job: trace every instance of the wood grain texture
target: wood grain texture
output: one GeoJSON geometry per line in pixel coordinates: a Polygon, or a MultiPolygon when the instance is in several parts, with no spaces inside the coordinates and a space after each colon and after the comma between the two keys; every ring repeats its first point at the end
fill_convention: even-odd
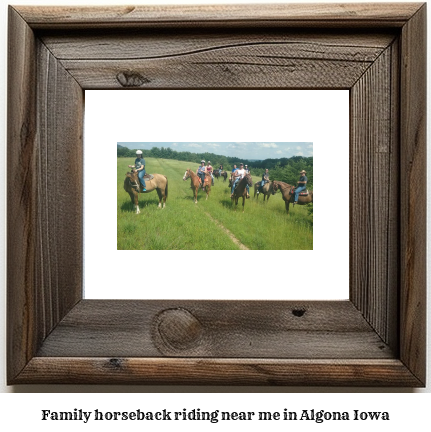
{"type": "Polygon", "coordinates": [[[50,332],[81,297],[82,289],[82,173],[83,91],[76,82],[38,40],[34,38],[31,30],[11,7],[9,13],[9,58],[8,131],[8,347],[8,373],[12,376],[16,375],[34,355],[50,332]]]}
{"type": "Polygon", "coordinates": [[[338,41],[332,33],[322,34],[276,32],[268,35],[257,31],[218,35],[210,32],[200,33],[165,34],[156,39],[153,33],[130,37],[120,34],[115,37],[116,43],[112,45],[101,42],[99,35],[81,36],[81,45],[74,39],[52,41],[51,36],[42,38],[52,52],[62,51],[61,62],[84,89],[136,87],[134,88],[235,88],[239,87],[256,88],[307,88],[312,81],[314,88],[350,88],[372,64],[395,37],[395,32],[369,35],[343,34],[338,41]],[[130,84],[117,78],[126,74],[142,78],[130,84]]]}
{"type": "Polygon", "coordinates": [[[186,357],[276,358],[392,358],[394,354],[363,318],[362,314],[349,302],[314,302],[186,301],[106,301],[84,300],[73,309],[47,338],[38,353],[39,356],[58,357],[86,357],[92,355],[99,357],[114,356],[139,357],[164,355],[186,357]],[[160,327],[159,315],[174,310],[182,312],[179,318],[169,330],[171,339],[165,340],[166,330],[160,327]],[[185,314],[191,315],[189,321],[195,329],[199,326],[198,338],[196,329],[192,333],[193,339],[184,338],[185,314]]]}
{"type": "Polygon", "coordinates": [[[239,87],[255,88],[307,88],[311,81],[316,88],[350,88],[370,66],[395,37],[394,31],[366,34],[347,32],[334,35],[331,31],[314,33],[308,31],[297,32],[282,30],[267,32],[257,30],[216,32],[199,30],[171,32],[130,32],[111,33],[106,40],[99,32],[71,34],[59,39],[49,33],[41,35],[41,39],[79,83],[85,89],[134,87],[141,88],[231,88],[239,87]],[[141,78],[125,82],[117,77],[127,75],[141,78]]]}
{"type": "Polygon", "coordinates": [[[400,200],[401,236],[400,240],[401,316],[400,339],[401,350],[400,354],[401,358],[417,377],[423,381],[425,380],[426,368],[425,356],[421,353],[426,340],[426,174],[426,10],[425,3],[421,8],[403,28],[401,40],[401,62],[402,66],[401,85],[401,146],[400,165],[401,181],[400,200]]]}
{"type": "Polygon", "coordinates": [[[36,154],[35,147],[36,131],[35,50],[35,39],[29,27],[13,9],[9,9],[8,48],[8,118],[7,137],[8,141],[7,152],[8,181],[7,190],[7,306],[8,330],[7,344],[8,366],[8,376],[16,376],[34,355],[37,349],[34,325],[35,309],[35,294],[33,288],[35,263],[33,259],[36,241],[35,214],[37,207],[37,197],[35,191],[35,166],[34,161],[36,154]]]}
{"type": "Polygon", "coordinates": [[[261,47],[263,51],[268,44],[296,45],[295,55],[300,58],[310,58],[311,54],[317,59],[347,61],[374,61],[380,53],[392,42],[396,35],[396,31],[389,29],[385,31],[360,33],[350,30],[335,32],[328,30],[312,31],[305,29],[276,29],[268,32],[263,29],[227,30],[221,32],[197,28],[193,29],[154,31],[141,29],[124,31],[118,30],[109,32],[97,30],[77,32],[70,30],[59,35],[48,31],[38,31],[41,40],[58,60],[138,60],[164,58],[187,55],[226,48],[240,47],[245,44],[261,47]]]}
{"type": "Polygon", "coordinates": [[[138,385],[138,384],[239,385],[332,386],[338,386],[391,387],[395,386],[408,387],[421,386],[421,382],[416,379],[400,360],[347,360],[327,359],[323,360],[253,359],[149,358],[72,358],[46,358],[34,357],[28,366],[18,378],[16,383],[67,383],[74,384],[79,383],[96,384],[101,383],[138,385]]]}
{"type": "Polygon", "coordinates": [[[397,192],[398,185],[396,168],[398,157],[398,149],[397,128],[394,119],[398,119],[398,106],[392,98],[397,96],[394,88],[397,84],[392,73],[393,64],[398,62],[397,50],[391,44],[371,66],[351,90],[351,171],[350,236],[350,298],[384,341],[388,342],[391,334],[392,348],[396,351],[396,340],[390,330],[397,327],[397,312],[396,301],[389,301],[395,294],[391,288],[397,285],[398,269],[396,259],[396,249],[398,241],[397,192]]]}
{"type": "Polygon", "coordinates": [[[39,326],[44,339],[71,308],[82,296],[83,225],[83,112],[84,96],[83,91],[73,78],[43,44],[38,41],[37,48],[38,94],[38,128],[37,153],[34,162],[37,168],[36,178],[38,206],[36,213],[37,236],[35,257],[37,264],[35,275],[35,289],[39,293],[37,300],[43,326],[39,326]]]}
{"type": "Polygon", "coordinates": [[[53,7],[41,8],[29,6],[25,7],[19,7],[19,12],[32,27],[38,29],[54,29],[71,27],[76,28],[89,28],[150,27],[167,27],[172,28],[196,26],[202,27],[211,25],[219,27],[239,26],[244,27],[254,27],[258,26],[267,27],[284,25],[303,27],[351,27],[355,26],[368,27],[402,27],[406,21],[418,10],[420,3],[370,3],[351,4],[312,4],[296,4],[218,5],[151,6],[124,6],[104,8],[100,7],[53,7]]]}
{"type": "Polygon", "coordinates": [[[28,7],[10,8],[8,93],[8,383],[129,383],[421,386],[425,384],[425,187],[417,172],[425,173],[425,7],[420,4],[372,4],[346,5],[300,5],[192,7],[36,8],[28,7]],[[121,88],[347,88],[351,90],[350,189],[350,301],[338,302],[107,301],[82,301],[82,145],[84,88],[116,89],[121,88]]]}

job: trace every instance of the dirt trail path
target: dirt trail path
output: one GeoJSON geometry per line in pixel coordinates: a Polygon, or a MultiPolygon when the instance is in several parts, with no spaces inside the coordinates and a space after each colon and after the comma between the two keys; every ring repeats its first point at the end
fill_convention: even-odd
{"type": "Polygon", "coordinates": [[[230,231],[219,222],[215,219],[207,212],[205,212],[206,216],[216,225],[223,230],[238,247],[243,250],[249,250],[249,248],[248,248],[237,239],[230,231]]]}

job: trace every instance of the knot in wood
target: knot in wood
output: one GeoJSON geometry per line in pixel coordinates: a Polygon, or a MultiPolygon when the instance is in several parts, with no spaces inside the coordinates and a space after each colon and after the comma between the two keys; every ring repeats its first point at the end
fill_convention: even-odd
{"type": "Polygon", "coordinates": [[[122,360],[121,359],[113,358],[109,360],[109,366],[115,369],[121,368],[122,364],[122,360]]]}
{"type": "Polygon", "coordinates": [[[297,317],[301,317],[305,314],[306,310],[304,309],[293,309],[292,312],[293,315],[297,317]]]}
{"type": "Polygon", "coordinates": [[[118,73],[116,77],[118,82],[124,87],[138,87],[142,86],[142,85],[150,82],[150,80],[139,73],[138,72],[128,71],[124,71],[126,72],[122,72],[118,73]]]}
{"type": "Polygon", "coordinates": [[[180,308],[175,309],[168,309],[161,312],[156,318],[156,331],[165,345],[174,350],[183,350],[192,348],[199,344],[203,331],[201,323],[188,310],[180,308]]]}

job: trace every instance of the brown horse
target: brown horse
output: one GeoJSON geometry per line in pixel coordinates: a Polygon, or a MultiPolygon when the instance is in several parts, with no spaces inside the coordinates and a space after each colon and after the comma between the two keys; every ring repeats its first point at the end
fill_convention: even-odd
{"type": "Polygon", "coordinates": [[[214,172],[214,177],[218,180],[220,176],[223,177],[224,180],[223,181],[225,182],[227,178],[227,172],[225,171],[221,171],[221,173],[219,169],[215,169],[214,172]]]}
{"type": "MultiPolygon", "coordinates": [[[[197,197],[199,188],[202,187],[200,179],[198,175],[190,169],[187,169],[183,177],[183,181],[188,180],[186,179],[191,178],[191,187],[193,191],[194,197],[194,202],[197,203],[197,197]]],[[[207,200],[211,189],[211,181],[212,183],[211,175],[207,174],[206,174],[204,182],[204,187],[207,195],[206,198],[207,200]]]]}
{"type": "MultiPolygon", "coordinates": [[[[270,196],[273,192],[273,184],[268,182],[269,183],[265,183],[260,193],[261,195],[262,193],[264,197],[263,199],[265,203],[265,198],[267,198],[267,201],[269,201],[270,196]]],[[[259,181],[254,184],[254,198],[259,197],[259,194],[257,194],[258,190],[259,189],[261,185],[261,181],[259,181]]]]}
{"type": "Polygon", "coordinates": [[[132,204],[134,205],[136,210],[136,214],[140,213],[138,202],[140,193],[148,193],[156,190],[159,197],[159,202],[158,207],[161,208],[161,203],[163,199],[163,208],[165,208],[167,196],[168,196],[168,181],[165,175],[159,174],[152,174],[154,178],[150,179],[145,178],[146,186],[146,190],[147,191],[143,192],[143,188],[139,180],[137,171],[133,171],[126,173],[126,177],[124,181],[124,189],[129,195],[131,199],[132,204]]]}
{"type": "Polygon", "coordinates": [[[243,213],[244,211],[244,205],[247,194],[246,184],[247,185],[252,186],[253,182],[252,178],[250,174],[246,174],[237,184],[236,188],[235,188],[233,193],[232,200],[235,200],[235,211],[236,211],[239,197],[240,198],[241,196],[243,200],[242,204],[243,208],[243,213]]]}
{"type": "MultiPolygon", "coordinates": [[[[289,207],[290,203],[294,203],[294,191],[292,191],[293,186],[283,182],[279,181],[272,181],[273,192],[274,195],[279,189],[281,190],[283,199],[285,203],[286,212],[289,213],[289,207]]],[[[299,196],[297,204],[300,205],[306,205],[313,202],[313,192],[310,190],[307,196],[299,196]]]]}

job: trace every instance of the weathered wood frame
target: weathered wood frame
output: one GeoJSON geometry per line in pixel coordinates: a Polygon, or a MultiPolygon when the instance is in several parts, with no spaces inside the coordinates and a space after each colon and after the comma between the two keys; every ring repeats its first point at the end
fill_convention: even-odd
{"type": "Polygon", "coordinates": [[[426,140],[425,59],[426,5],[409,3],[373,4],[302,4],[262,6],[65,8],[41,7],[9,7],[8,91],[7,328],[7,379],[9,384],[32,383],[234,384],[364,386],[425,386],[426,265],[426,193],[424,185],[426,140]],[[83,201],[83,117],[85,89],[119,89],[126,88],[333,88],[350,89],[351,113],[350,162],[350,300],[338,302],[258,301],[94,301],[82,299],[83,201]]]}

